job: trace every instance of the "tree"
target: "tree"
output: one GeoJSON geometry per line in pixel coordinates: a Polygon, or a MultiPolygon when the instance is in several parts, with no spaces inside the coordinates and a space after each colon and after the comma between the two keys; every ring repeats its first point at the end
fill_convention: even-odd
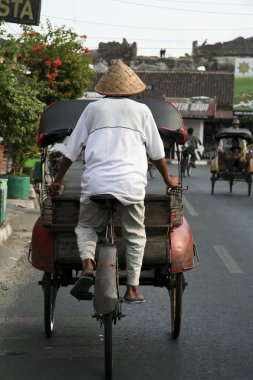
{"type": "MultiPolygon", "coordinates": [[[[47,105],[56,100],[78,98],[87,90],[93,72],[90,66],[91,58],[89,49],[83,46],[86,36],[80,37],[69,29],[62,27],[54,29],[48,21],[47,26],[47,32],[37,33],[29,26],[23,26],[23,35],[17,39],[12,35],[8,35],[8,39],[0,47],[0,90],[0,134],[13,157],[14,169],[16,173],[22,172],[24,163],[27,158],[38,154],[39,149],[37,144],[38,136],[38,125],[41,114],[47,105]]],[[[4,32],[0,27],[0,37],[4,32]]]]}
{"type": "Polygon", "coordinates": [[[14,173],[22,173],[24,163],[27,158],[38,154],[37,140],[38,138],[38,119],[46,105],[37,98],[37,93],[28,81],[23,81],[23,75],[18,72],[8,61],[6,61],[0,65],[0,135],[3,139],[5,144],[12,155],[14,165],[13,170],[14,173]]]}
{"type": "Polygon", "coordinates": [[[23,26],[23,36],[17,39],[11,38],[10,43],[11,49],[15,55],[13,57],[19,65],[23,65],[27,72],[32,77],[37,79],[38,96],[40,100],[48,104],[55,100],[66,99],[75,99],[82,96],[90,85],[90,81],[94,74],[90,65],[92,60],[90,50],[84,46],[86,39],[85,35],[80,37],[70,29],[63,27],[53,28],[49,21],[47,21],[47,30],[42,26],[43,33],[36,33],[31,26],[23,26]]]}

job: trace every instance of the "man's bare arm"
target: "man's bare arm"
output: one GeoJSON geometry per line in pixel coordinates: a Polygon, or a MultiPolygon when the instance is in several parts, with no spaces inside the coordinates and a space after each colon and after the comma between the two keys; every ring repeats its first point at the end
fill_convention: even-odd
{"type": "Polygon", "coordinates": [[[67,158],[68,157],[63,156],[63,159],[62,157],[60,168],[55,177],[53,182],[52,183],[49,187],[49,195],[53,196],[58,195],[63,185],[64,177],[66,173],[72,164],[72,161],[67,158]]]}
{"type": "Polygon", "coordinates": [[[162,176],[164,181],[168,187],[175,188],[179,186],[179,178],[176,176],[170,176],[168,173],[167,168],[166,161],[163,157],[162,159],[156,160],[151,160],[154,164],[162,176]]]}

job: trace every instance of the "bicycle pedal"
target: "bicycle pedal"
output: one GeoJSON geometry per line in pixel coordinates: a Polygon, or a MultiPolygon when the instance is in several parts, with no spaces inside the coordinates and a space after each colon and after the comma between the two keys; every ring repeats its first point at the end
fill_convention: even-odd
{"type": "Polygon", "coordinates": [[[79,301],[84,300],[92,300],[94,295],[94,294],[90,292],[88,293],[80,293],[75,295],[75,298],[79,300],[79,301]]]}

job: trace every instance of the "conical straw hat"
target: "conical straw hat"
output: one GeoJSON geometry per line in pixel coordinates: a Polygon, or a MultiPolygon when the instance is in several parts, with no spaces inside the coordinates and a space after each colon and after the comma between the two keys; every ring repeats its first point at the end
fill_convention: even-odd
{"type": "Polygon", "coordinates": [[[127,96],[137,94],[142,92],[145,90],[146,86],[130,67],[126,65],[123,61],[119,59],[114,63],[102,77],[96,85],[95,87],[95,91],[103,95],[118,96],[127,96]]]}

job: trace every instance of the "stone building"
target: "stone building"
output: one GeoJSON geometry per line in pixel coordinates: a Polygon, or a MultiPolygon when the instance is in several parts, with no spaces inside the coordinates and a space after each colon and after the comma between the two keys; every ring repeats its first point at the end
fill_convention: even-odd
{"type": "Polygon", "coordinates": [[[195,63],[195,66],[203,66],[209,71],[225,71],[234,72],[235,57],[253,57],[253,37],[246,39],[242,37],[239,37],[231,41],[221,43],[209,44],[205,41],[199,46],[198,41],[193,41],[192,48],[192,57],[195,63]]]}

